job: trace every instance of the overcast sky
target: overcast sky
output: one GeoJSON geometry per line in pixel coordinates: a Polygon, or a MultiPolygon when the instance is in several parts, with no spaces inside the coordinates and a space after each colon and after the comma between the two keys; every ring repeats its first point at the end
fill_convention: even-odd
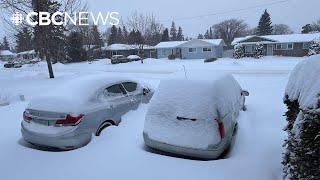
{"type": "MultiPolygon", "coordinates": [[[[88,0],[89,9],[93,12],[98,11],[106,12],[107,11],[118,11],[124,20],[129,15],[136,10],[142,13],[152,13],[166,26],[170,26],[170,21],[180,18],[196,16],[204,14],[208,14],[219,13],[269,3],[271,3],[280,0],[192,0],[194,1],[186,0],[88,0]]],[[[203,33],[208,27],[223,20],[233,18],[237,18],[245,20],[251,27],[257,26],[258,21],[264,9],[267,8],[271,16],[273,23],[284,23],[288,25],[296,32],[300,32],[301,26],[314,21],[320,18],[320,13],[319,9],[320,5],[320,0],[288,0],[290,1],[278,4],[235,12],[231,12],[226,14],[186,20],[176,20],[177,25],[182,27],[186,35],[196,37],[198,33],[203,33]]],[[[0,37],[5,34],[4,30],[0,27],[0,37]]],[[[106,29],[104,26],[101,30],[106,29]]]]}

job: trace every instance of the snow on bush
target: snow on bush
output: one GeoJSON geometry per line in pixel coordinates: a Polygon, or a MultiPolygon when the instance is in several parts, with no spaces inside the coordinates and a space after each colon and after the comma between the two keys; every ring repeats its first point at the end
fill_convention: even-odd
{"type": "Polygon", "coordinates": [[[284,171],[284,179],[303,179],[314,180],[319,179],[320,175],[320,118],[320,78],[319,74],[320,70],[320,55],[316,55],[298,64],[291,74],[285,93],[285,101],[284,101],[288,108],[286,114],[288,123],[285,129],[288,134],[288,138],[285,142],[286,151],[285,151],[283,159],[284,171]]]}
{"type": "Polygon", "coordinates": [[[255,58],[259,59],[259,58],[263,57],[264,51],[264,45],[259,43],[257,43],[255,49],[255,58]]]}
{"type": "Polygon", "coordinates": [[[245,55],[245,50],[243,45],[239,44],[237,44],[236,46],[235,44],[234,51],[234,58],[237,59],[243,58],[245,55]]]}
{"type": "Polygon", "coordinates": [[[315,40],[317,41],[312,41],[310,45],[308,55],[310,56],[318,54],[320,54],[320,40],[315,40]]]}
{"type": "MultiPolygon", "coordinates": [[[[225,117],[227,113],[237,111],[239,111],[240,106],[239,101],[241,88],[234,78],[231,75],[219,74],[209,76],[205,76],[200,79],[191,77],[187,78],[190,80],[183,79],[165,80],[161,82],[156,93],[151,101],[151,104],[146,116],[144,132],[148,134],[150,139],[174,145],[191,148],[202,149],[207,149],[209,144],[215,144],[221,141],[219,132],[217,130],[217,124],[215,120],[218,116],[216,110],[218,110],[220,117],[225,117]],[[195,121],[180,121],[176,119],[179,117],[198,119],[195,121]],[[206,77],[211,80],[202,80],[206,77]]],[[[224,125],[228,127],[229,123],[224,125]]]]}

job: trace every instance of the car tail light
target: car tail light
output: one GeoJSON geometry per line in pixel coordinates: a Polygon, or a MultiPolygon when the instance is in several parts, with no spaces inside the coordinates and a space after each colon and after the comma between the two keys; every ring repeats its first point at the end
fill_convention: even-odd
{"type": "Polygon", "coordinates": [[[23,114],[23,120],[29,123],[32,119],[32,118],[29,113],[28,111],[24,111],[23,114]]]}
{"type": "Polygon", "coordinates": [[[60,119],[56,121],[56,125],[61,126],[75,126],[79,124],[80,123],[84,116],[85,115],[81,114],[77,116],[73,116],[69,114],[68,114],[65,119],[60,119]]]}
{"type": "Polygon", "coordinates": [[[225,130],[223,122],[218,118],[214,119],[217,121],[218,125],[218,127],[221,139],[223,139],[225,136],[225,130]]]}

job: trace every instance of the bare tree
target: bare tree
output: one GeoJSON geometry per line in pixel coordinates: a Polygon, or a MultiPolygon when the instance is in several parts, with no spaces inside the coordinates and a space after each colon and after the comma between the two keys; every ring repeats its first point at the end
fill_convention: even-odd
{"type": "Polygon", "coordinates": [[[214,37],[223,39],[228,46],[230,46],[234,38],[237,37],[243,36],[247,34],[248,26],[243,20],[233,19],[229,19],[231,20],[226,20],[220,23],[216,24],[212,26],[213,30],[214,37]]]}
{"type": "Polygon", "coordinates": [[[275,35],[288,34],[292,34],[294,33],[290,28],[288,25],[284,24],[274,24],[273,27],[273,33],[271,33],[275,35]]]}
{"type": "Polygon", "coordinates": [[[318,32],[320,32],[320,19],[317,20],[317,21],[312,24],[312,30],[318,32]]]}

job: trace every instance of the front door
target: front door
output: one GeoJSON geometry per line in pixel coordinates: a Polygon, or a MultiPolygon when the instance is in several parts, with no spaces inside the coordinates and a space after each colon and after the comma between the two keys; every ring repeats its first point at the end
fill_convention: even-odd
{"type": "Polygon", "coordinates": [[[267,45],[267,56],[273,56],[273,45],[267,45]]]}

